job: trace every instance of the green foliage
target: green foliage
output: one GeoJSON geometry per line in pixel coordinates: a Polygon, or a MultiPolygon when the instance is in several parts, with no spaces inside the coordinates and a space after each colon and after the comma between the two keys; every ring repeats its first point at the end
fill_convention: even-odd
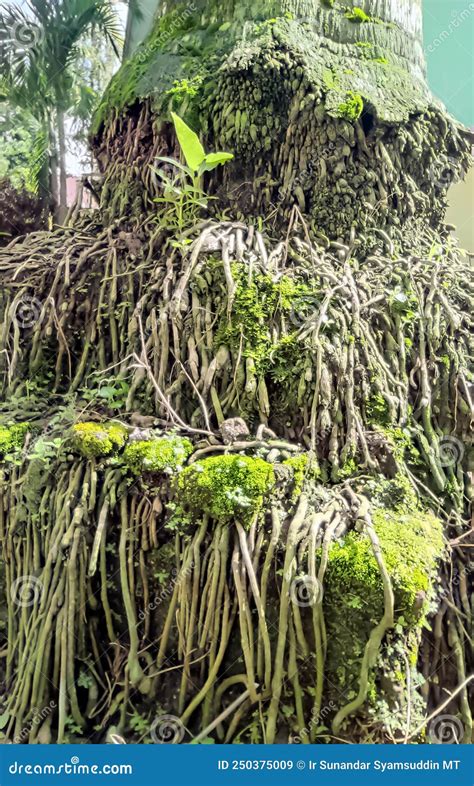
{"type": "Polygon", "coordinates": [[[390,425],[390,412],[388,404],[385,398],[379,393],[373,393],[366,402],[365,407],[367,419],[370,424],[378,424],[384,426],[390,425]]]}
{"type": "MultiPolygon", "coordinates": [[[[187,166],[169,157],[159,157],[157,160],[176,169],[178,173],[171,178],[163,169],[153,169],[159,176],[164,187],[162,196],[154,199],[155,203],[166,205],[164,213],[160,217],[162,223],[180,232],[197,221],[200,211],[208,206],[208,198],[201,187],[201,183],[203,174],[232,159],[234,155],[224,152],[210,153],[206,154],[197,134],[175,113],[171,112],[176,134],[187,166]]],[[[174,245],[182,245],[182,241],[178,240],[174,245]]]]}
{"type": "Polygon", "coordinates": [[[86,401],[93,402],[97,404],[106,404],[109,409],[114,410],[120,410],[125,406],[130,386],[126,380],[111,376],[108,378],[101,377],[100,384],[96,387],[81,389],[81,395],[86,401]]]}
{"type": "Polygon", "coordinates": [[[362,113],[364,107],[364,103],[361,95],[352,91],[348,91],[345,101],[340,104],[337,108],[338,115],[345,119],[353,122],[357,120],[362,113]]]}
{"type": "Polygon", "coordinates": [[[20,451],[23,446],[26,435],[31,428],[30,424],[26,422],[22,422],[17,424],[13,424],[9,426],[0,426],[0,457],[5,458],[20,451]]]}
{"type": "Polygon", "coordinates": [[[322,4],[330,8],[333,8],[335,4],[335,0],[321,0],[322,4]]]}
{"type": "Polygon", "coordinates": [[[211,171],[219,165],[225,163],[233,158],[233,154],[224,152],[211,153],[206,154],[202,145],[196,133],[177,115],[173,112],[171,112],[172,119],[174,124],[177,137],[184,157],[188,166],[196,176],[200,176],[207,171],[211,171]]]}
{"type": "Polygon", "coordinates": [[[188,79],[174,80],[173,87],[166,91],[166,95],[175,96],[178,100],[183,99],[187,96],[193,97],[196,96],[202,83],[202,78],[200,75],[196,75],[189,80],[188,79]]]}
{"type": "Polygon", "coordinates": [[[248,523],[261,508],[264,498],[274,485],[275,479],[272,465],[262,459],[238,455],[223,455],[201,460],[183,470],[178,477],[176,485],[178,502],[185,511],[198,515],[207,514],[214,519],[219,520],[239,519],[243,523],[248,523]]]}
{"type": "Polygon", "coordinates": [[[139,475],[145,472],[172,474],[180,470],[188,457],[193,451],[193,446],[190,440],[172,435],[148,441],[140,441],[132,442],[126,446],[123,456],[124,462],[133,474],[139,475]]]}
{"type": "Polygon", "coordinates": [[[2,103],[0,110],[0,180],[7,177],[14,188],[19,189],[25,188],[29,191],[35,191],[37,186],[38,168],[41,164],[41,150],[37,148],[40,136],[40,126],[28,111],[10,106],[8,103],[2,103]]]}
{"type": "Polygon", "coordinates": [[[109,456],[123,447],[127,438],[127,429],[119,424],[115,423],[101,424],[94,422],[83,422],[75,424],[72,428],[72,443],[74,448],[86,458],[101,457],[109,456]]]}

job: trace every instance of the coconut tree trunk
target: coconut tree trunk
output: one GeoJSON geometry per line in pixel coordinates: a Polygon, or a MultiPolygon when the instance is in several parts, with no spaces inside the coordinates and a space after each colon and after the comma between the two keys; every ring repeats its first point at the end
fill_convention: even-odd
{"type": "Polygon", "coordinates": [[[57,215],[58,224],[62,222],[67,212],[67,181],[66,158],[65,116],[63,111],[58,108],[57,113],[57,124],[58,146],[59,157],[58,164],[59,186],[59,199],[57,215]]]}
{"type": "Polygon", "coordinates": [[[207,186],[242,215],[271,213],[275,222],[286,220],[295,203],[316,228],[332,237],[348,237],[352,228],[375,223],[403,241],[405,224],[414,228],[423,220],[436,222],[440,214],[433,208],[447,183],[436,174],[448,163],[448,181],[462,165],[462,154],[457,156],[459,130],[431,95],[425,79],[420,0],[367,0],[354,10],[351,3],[326,0],[281,0],[268,3],[202,1],[191,6],[170,1],[160,5],[149,35],[113,79],[96,116],[93,128],[94,144],[103,172],[116,182],[126,178],[133,198],[153,198],[157,194],[149,166],[158,154],[178,154],[168,123],[170,109],[179,113],[205,138],[208,148],[234,152],[234,163],[208,178],[207,186]],[[139,178],[131,177],[131,151],[139,178]]]}

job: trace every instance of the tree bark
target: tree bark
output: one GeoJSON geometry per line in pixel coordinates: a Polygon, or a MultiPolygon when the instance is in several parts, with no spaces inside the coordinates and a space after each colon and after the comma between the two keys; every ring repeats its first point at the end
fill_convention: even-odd
{"type": "Polygon", "coordinates": [[[59,152],[59,201],[56,219],[60,224],[63,220],[67,211],[67,181],[66,158],[65,116],[63,111],[58,108],[57,113],[58,144],[59,152]]]}

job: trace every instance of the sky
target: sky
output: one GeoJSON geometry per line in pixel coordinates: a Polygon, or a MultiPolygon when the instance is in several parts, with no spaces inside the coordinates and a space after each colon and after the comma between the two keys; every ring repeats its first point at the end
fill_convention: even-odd
{"type": "Polygon", "coordinates": [[[474,0],[423,0],[424,20],[424,33],[425,49],[428,66],[428,78],[433,93],[444,102],[449,112],[466,125],[474,128],[474,0]]]}

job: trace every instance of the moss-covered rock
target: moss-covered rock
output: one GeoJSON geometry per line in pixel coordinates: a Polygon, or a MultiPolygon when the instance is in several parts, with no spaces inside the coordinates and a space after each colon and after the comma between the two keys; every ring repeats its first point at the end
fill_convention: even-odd
{"type": "Polygon", "coordinates": [[[180,470],[188,457],[193,451],[193,446],[190,440],[172,435],[153,440],[132,442],[126,447],[123,456],[124,462],[133,474],[139,475],[145,472],[171,474],[180,470]]]}
{"type": "Polygon", "coordinates": [[[4,458],[9,455],[16,452],[22,448],[27,433],[31,428],[29,423],[25,422],[21,422],[21,423],[4,426],[0,426],[0,458],[4,458]]]}
{"type": "Polygon", "coordinates": [[[244,523],[248,522],[261,508],[265,497],[273,487],[275,480],[272,465],[262,459],[239,455],[227,455],[207,458],[193,464],[180,474],[177,481],[177,499],[184,511],[200,516],[205,513],[214,519],[223,520],[237,519],[244,523]]]}
{"type": "Polygon", "coordinates": [[[105,457],[115,453],[123,447],[127,438],[127,429],[117,423],[106,423],[102,424],[94,422],[83,422],[75,424],[72,428],[72,443],[74,448],[86,458],[105,457]]]}

